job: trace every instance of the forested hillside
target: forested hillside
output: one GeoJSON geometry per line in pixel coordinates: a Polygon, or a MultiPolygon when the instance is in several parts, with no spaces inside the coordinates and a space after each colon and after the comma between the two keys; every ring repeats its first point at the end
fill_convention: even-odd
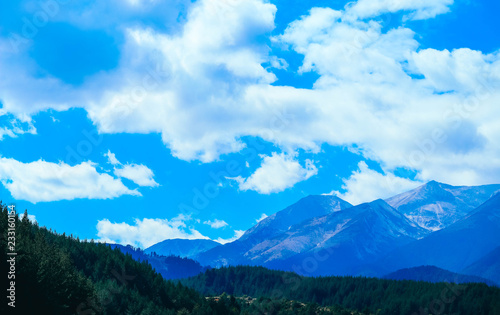
{"type": "Polygon", "coordinates": [[[316,278],[302,277],[293,273],[270,270],[262,267],[239,266],[208,270],[203,274],[182,281],[182,283],[197,290],[202,294],[217,295],[223,292],[237,296],[267,297],[280,298],[305,302],[313,302],[323,306],[337,305],[346,308],[376,314],[500,314],[500,289],[482,284],[457,284],[386,280],[372,278],[350,277],[322,277],[316,278]]]}
{"type": "Polygon", "coordinates": [[[6,297],[0,307],[0,314],[85,314],[150,315],[173,314],[284,314],[359,314],[340,307],[321,307],[313,303],[300,303],[286,299],[237,297],[226,295],[208,298],[182,284],[167,281],[146,262],[139,262],[133,259],[131,255],[122,253],[119,248],[111,249],[109,245],[83,241],[71,236],[59,235],[28,220],[27,213],[20,220],[17,215],[9,217],[7,207],[0,204],[0,250],[3,256],[0,264],[2,275],[2,287],[5,293],[10,286],[10,281],[15,281],[15,308],[8,306],[6,297]],[[10,265],[7,261],[10,257],[7,253],[13,252],[8,241],[9,224],[15,227],[15,279],[7,279],[10,265]]]}
{"type": "MultiPolygon", "coordinates": [[[[1,314],[162,314],[403,314],[455,313],[462,314],[500,314],[500,289],[482,284],[456,284],[385,280],[369,278],[335,277],[307,278],[293,273],[269,270],[262,267],[234,267],[209,270],[195,277],[175,282],[167,281],[146,262],[139,262],[117,248],[113,249],[107,245],[79,240],[71,236],[59,235],[28,220],[27,213],[20,219],[16,216],[9,216],[7,208],[1,205],[0,228],[2,236],[0,243],[3,258],[1,264],[2,272],[7,275],[10,267],[7,261],[12,251],[8,242],[9,225],[15,225],[15,283],[16,309],[9,307],[6,298],[0,309],[1,314]]],[[[10,286],[5,275],[3,282],[4,291],[10,286]]]]}
{"type": "MultiPolygon", "coordinates": [[[[16,227],[16,236],[15,251],[17,252],[15,270],[16,305],[15,310],[18,314],[172,314],[182,313],[209,314],[225,314],[238,313],[232,311],[222,302],[208,301],[194,290],[164,280],[159,273],[155,272],[148,263],[139,263],[118,249],[112,249],[107,245],[80,241],[71,236],[59,235],[31,223],[25,216],[20,220],[13,216],[16,227]]],[[[0,242],[0,248],[3,257],[1,264],[4,293],[7,287],[7,242],[6,235],[8,223],[8,215],[7,208],[2,206],[2,212],[0,216],[0,228],[3,236],[0,242]]],[[[7,299],[3,300],[1,314],[11,314],[14,309],[7,305],[7,299]]]]}

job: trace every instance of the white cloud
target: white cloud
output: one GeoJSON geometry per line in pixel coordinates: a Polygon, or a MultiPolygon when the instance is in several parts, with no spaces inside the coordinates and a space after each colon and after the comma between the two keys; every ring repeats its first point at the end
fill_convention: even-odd
{"type": "Polygon", "coordinates": [[[237,181],[239,185],[239,189],[243,191],[249,190],[253,190],[263,194],[269,194],[283,191],[288,188],[292,187],[297,183],[308,179],[312,176],[317,174],[317,169],[311,160],[305,160],[305,167],[301,166],[294,158],[283,153],[280,154],[274,153],[270,156],[261,156],[263,159],[261,166],[249,177],[245,179],[240,176],[233,178],[227,178],[237,181]]]}
{"type": "Polygon", "coordinates": [[[260,218],[256,220],[257,223],[263,220],[269,216],[264,213],[263,212],[260,218]]]}
{"type": "Polygon", "coordinates": [[[156,187],[160,185],[153,179],[154,173],[147,167],[143,165],[133,164],[128,164],[119,168],[115,168],[114,172],[116,176],[129,179],[139,186],[146,187],[156,187]]]}
{"type": "Polygon", "coordinates": [[[0,158],[0,181],[16,200],[25,200],[33,203],[63,200],[72,200],[77,198],[100,199],[106,199],[115,198],[124,195],[141,195],[138,191],[129,189],[119,180],[107,174],[97,172],[94,164],[90,162],[84,162],[78,165],[71,166],[62,162],[57,164],[43,161],[41,160],[29,163],[24,163],[8,158],[0,158]]]}
{"type": "Polygon", "coordinates": [[[113,165],[117,165],[121,164],[117,159],[115,154],[108,150],[108,151],[104,156],[108,158],[108,162],[113,165]]]}
{"type": "Polygon", "coordinates": [[[203,223],[208,225],[215,229],[218,229],[223,227],[228,226],[228,223],[227,223],[223,220],[214,219],[213,221],[209,220],[203,222],[203,223]]]}
{"type": "Polygon", "coordinates": [[[347,8],[347,15],[353,15],[357,18],[365,18],[377,16],[390,12],[410,11],[406,18],[416,20],[420,20],[432,18],[440,14],[446,13],[450,11],[449,7],[453,4],[454,0],[359,0],[347,8]]]}
{"type": "MultiPolygon", "coordinates": [[[[386,33],[381,32],[382,24],[373,21],[367,22],[355,21],[347,22],[342,19],[342,12],[326,8],[316,8],[311,10],[310,15],[291,23],[282,35],[275,39],[292,46],[294,50],[304,55],[304,61],[300,70],[304,72],[315,71],[322,75],[316,86],[332,89],[333,87],[356,82],[376,83],[380,84],[398,82],[402,84],[409,82],[409,78],[401,63],[409,57],[410,53],[418,48],[418,43],[414,38],[414,32],[406,28],[399,28],[390,30],[386,33]]],[[[339,99],[335,97],[332,101],[339,99]]]]}
{"type": "Polygon", "coordinates": [[[99,220],[97,224],[97,234],[101,242],[116,243],[125,245],[129,244],[141,248],[146,248],[166,239],[210,239],[199,232],[185,223],[191,220],[191,217],[180,215],[170,220],[166,219],[136,219],[133,225],[124,222],[120,223],[112,223],[107,219],[99,220]]]}
{"type": "MultiPolygon", "coordinates": [[[[324,143],[334,146],[356,146],[364,157],[379,162],[388,173],[401,166],[418,171],[417,179],[423,181],[432,179],[453,184],[480,184],[500,181],[499,103],[500,99],[500,54],[496,52],[488,54],[468,49],[447,50],[419,49],[418,34],[406,27],[385,29],[377,15],[386,12],[402,11],[413,19],[427,18],[446,12],[453,2],[449,0],[390,0],[361,0],[342,11],[318,8],[290,24],[282,35],[272,38],[273,49],[281,45],[305,56],[299,73],[314,72],[320,76],[312,89],[269,85],[276,79],[269,66],[284,68],[286,64],[275,57],[267,45],[274,23],[276,7],[266,1],[252,0],[230,1],[203,0],[193,3],[186,20],[171,33],[127,24],[119,65],[116,69],[92,76],[80,87],[71,86],[49,76],[37,77],[34,65],[22,66],[22,62],[8,62],[17,56],[9,47],[8,41],[0,39],[0,94],[5,112],[25,117],[48,108],[63,110],[81,104],[102,133],[161,133],[163,142],[170,148],[173,155],[184,160],[215,161],[224,154],[241,150],[244,136],[261,137],[289,153],[299,148],[318,153],[324,143]],[[24,86],[30,86],[30,93],[26,93],[24,86]]],[[[239,180],[250,189],[255,179],[266,179],[262,176],[239,180]]],[[[280,185],[270,181],[265,191],[281,190],[280,185]]]]}
{"type": "MultiPolygon", "coordinates": [[[[4,139],[5,136],[9,137],[14,138],[20,135],[25,134],[36,134],[36,129],[29,118],[24,118],[28,121],[22,121],[18,119],[11,117],[6,126],[0,127],[0,141],[4,139]]],[[[4,114],[0,107],[0,120],[4,114]]]]}
{"type": "Polygon", "coordinates": [[[20,130],[16,130],[5,127],[1,127],[0,130],[0,141],[4,139],[5,135],[6,136],[14,138],[18,136],[17,135],[25,133],[24,131],[20,130]]]}
{"type": "Polygon", "coordinates": [[[245,232],[246,231],[240,230],[234,230],[235,234],[234,237],[228,239],[224,239],[220,237],[217,239],[213,241],[215,241],[221,244],[226,244],[234,241],[240,238],[245,232]]]}
{"type": "MultiPolygon", "coordinates": [[[[261,39],[274,28],[275,6],[258,0],[227,1],[221,0],[204,0],[196,3],[190,12],[181,34],[170,36],[148,29],[132,28],[127,30],[126,36],[125,55],[135,57],[123,61],[124,65],[111,79],[121,83],[126,76],[129,83],[115,84],[116,88],[108,90],[86,107],[90,117],[98,125],[100,132],[138,132],[142,133],[161,132],[163,141],[168,145],[174,155],[185,160],[197,159],[206,162],[216,160],[222,154],[241,150],[244,146],[238,138],[241,110],[247,111],[238,105],[245,87],[250,84],[269,84],[277,78],[261,65],[267,61],[276,60],[268,56],[268,49],[261,39]]],[[[254,120],[263,118],[256,114],[254,120]]]]}
{"type": "Polygon", "coordinates": [[[108,162],[114,166],[114,174],[118,177],[124,178],[128,179],[132,181],[136,184],[142,187],[156,187],[160,185],[153,179],[154,175],[153,171],[146,166],[145,165],[131,164],[122,165],[111,151],[108,151],[104,156],[108,157],[108,162]]]}
{"type": "Polygon", "coordinates": [[[277,40],[288,44],[296,51],[304,55],[303,71],[315,71],[321,75],[313,90],[300,90],[275,87],[254,92],[268,95],[267,104],[289,104],[290,112],[294,112],[293,104],[298,103],[308,104],[306,114],[296,115],[302,118],[301,126],[292,120],[293,130],[275,137],[285,144],[288,139],[294,139],[297,146],[305,148],[315,148],[307,143],[328,143],[334,145],[356,145],[363,156],[380,162],[388,172],[402,166],[416,170],[418,180],[425,181],[433,179],[453,184],[482,184],[500,181],[500,144],[492,139],[499,128],[493,126],[493,121],[498,119],[500,112],[494,104],[500,100],[500,92],[496,87],[500,85],[500,77],[496,71],[500,66],[500,53],[486,54],[468,49],[460,49],[452,51],[418,50],[418,43],[414,38],[415,34],[407,28],[392,29],[383,34],[380,22],[343,21],[338,19],[339,12],[328,9],[315,9],[307,16],[290,24],[287,30],[277,40]],[[304,136],[294,130],[300,131],[307,130],[304,136]],[[443,93],[451,89],[454,93],[443,93]]]}
{"type": "Polygon", "coordinates": [[[347,190],[343,193],[341,193],[336,191],[332,193],[354,205],[372,201],[379,199],[385,199],[398,194],[415,188],[423,184],[422,182],[409,180],[409,179],[398,177],[391,173],[382,174],[370,169],[364,161],[358,163],[359,170],[352,173],[349,179],[345,179],[342,189],[347,190]]]}
{"type": "Polygon", "coordinates": [[[425,49],[418,52],[412,52],[411,60],[415,71],[425,76],[427,84],[433,89],[439,92],[458,91],[473,92],[478,89],[481,89],[483,85],[488,78],[488,76],[493,74],[490,69],[490,62],[497,60],[497,56],[493,55],[483,55],[480,51],[476,51],[466,48],[450,51],[446,50],[425,49]]]}

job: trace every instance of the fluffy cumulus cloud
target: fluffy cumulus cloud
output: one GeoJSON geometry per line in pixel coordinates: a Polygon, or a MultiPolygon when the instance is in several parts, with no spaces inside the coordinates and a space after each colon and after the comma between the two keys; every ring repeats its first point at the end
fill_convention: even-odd
{"type": "MultiPolygon", "coordinates": [[[[107,219],[99,220],[97,224],[97,234],[101,242],[124,244],[128,244],[142,248],[146,248],[166,239],[210,239],[203,235],[192,225],[195,221],[189,216],[182,214],[171,219],[152,219],[146,218],[142,219],[135,219],[134,224],[112,222],[107,219]]],[[[241,230],[235,230],[233,237],[225,239],[220,237],[214,240],[219,243],[224,244],[234,241],[242,236],[245,231],[241,230]]],[[[215,225],[214,229],[227,226],[225,221],[217,220],[204,222],[204,224],[215,225]]]]}
{"type": "Polygon", "coordinates": [[[247,178],[243,178],[240,176],[233,178],[228,178],[237,182],[240,190],[244,191],[249,190],[253,190],[263,194],[269,194],[283,191],[288,188],[292,187],[297,183],[308,179],[312,176],[317,174],[318,170],[311,160],[305,160],[305,166],[303,166],[291,156],[284,153],[279,154],[274,153],[270,156],[261,156],[263,160],[261,165],[252,175],[247,178]]]}
{"type": "Polygon", "coordinates": [[[128,244],[142,248],[146,248],[150,246],[166,239],[174,239],[178,238],[185,239],[209,239],[187,224],[193,219],[183,214],[171,219],[152,219],[146,218],[142,219],[136,219],[133,224],[112,222],[107,219],[100,220],[97,224],[97,234],[101,241],[111,243],[128,244]]]}
{"type": "Polygon", "coordinates": [[[132,181],[136,184],[142,187],[156,187],[160,185],[154,180],[154,175],[153,171],[144,165],[134,164],[130,164],[122,165],[116,157],[116,155],[109,151],[104,155],[108,157],[108,162],[114,166],[114,173],[117,177],[124,178],[128,179],[132,181]]]}
{"type": "MultiPolygon", "coordinates": [[[[290,23],[284,32],[271,37],[277,7],[265,0],[201,0],[190,5],[188,12],[173,31],[129,23],[122,28],[124,39],[117,69],[100,72],[87,78],[81,86],[73,86],[51,76],[39,76],[35,64],[24,65],[5,38],[0,41],[0,95],[5,113],[26,117],[46,108],[64,110],[73,106],[83,106],[101,133],[161,133],[163,142],[170,148],[173,155],[184,160],[215,161],[226,153],[237,152],[245,146],[244,136],[259,137],[290,153],[300,149],[318,153],[324,143],[335,146],[356,146],[363,157],[378,162],[387,176],[399,167],[414,169],[420,181],[432,179],[453,184],[479,184],[500,181],[500,127],[498,123],[500,94],[500,52],[486,53],[465,48],[451,51],[419,48],[418,34],[406,27],[385,28],[377,16],[384,13],[404,13],[408,19],[426,19],[448,12],[453,0],[375,0],[360,0],[349,5],[343,10],[312,8],[308,14],[290,23]],[[279,59],[275,51],[287,48],[304,57],[297,75],[312,71],[320,76],[311,89],[272,85],[276,78],[273,67],[288,71],[286,60],[279,59]],[[24,86],[30,86],[30,93],[25,93],[24,86]]],[[[247,178],[238,178],[240,189],[269,193],[281,191],[318,172],[311,162],[303,166],[292,158],[275,154],[264,158],[261,168],[247,178]]],[[[138,4],[150,5],[148,1],[134,1],[138,4]]]]}
{"type": "MultiPolygon", "coordinates": [[[[125,46],[126,55],[135,57],[123,60],[124,67],[117,71],[122,78],[124,74],[130,79],[115,88],[105,91],[101,97],[86,106],[90,116],[97,124],[101,132],[161,132],[163,140],[177,157],[187,160],[197,159],[206,162],[213,161],[221,154],[240,150],[244,146],[238,139],[243,111],[252,114],[252,110],[241,103],[241,95],[249,84],[269,84],[277,78],[262,65],[268,60],[268,50],[263,35],[274,29],[274,16],[276,9],[273,5],[256,0],[232,1],[201,1],[191,10],[181,33],[173,36],[150,29],[131,28],[126,31],[127,42],[125,46]]],[[[253,119],[262,118],[256,113],[253,119]]]]}
{"type": "Polygon", "coordinates": [[[90,161],[72,166],[63,162],[55,163],[40,160],[28,163],[24,163],[11,158],[0,158],[0,181],[15,199],[28,201],[34,203],[77,199],[81,198],[90,199],[108,199],[115,198],[125,195],[142,196],[138,189],[131,189],[124,185],[120,178],[127,178],[142,187],[155,187],[159,185],[153,179],[154,175],[152,171],[144,165],[130,164],[123,165],[118,161],[113,153],[109,152],[107,154],[110,163],[114,165],[114,176],[98,170],[97,164],[90,161]]]}
{"type": "Polygon", "coordinates": [[[218,229],[222,228],[229,225],[228,224],[228,223],[223,220],[215,219],[213,221],[211,220],[204,221],[203,223],[210,226],[211,228],[218,229]]]}
{"type": "Polygon", "coordinates": [[[365,202],[369,202],[378,199],[385,199],[397,194],[410,190],[415,188],[423,183],[396,176],[393,174],[383,174],[369,168],[365,162],[360,162],[358,165],[358,170],[352,173],[352,175],[347,179],[345,179],[342,188],[346,192],[342,193],[336,191],[332,193],[349,202],[352,204],[357,205],[365,202]]]}
{"type": "Polygon", "coordinates": [[[313,120],[304,119],[305,126],[297,130],[308,130],[307,137],[332,144],[357,144],[364,156],[380,162],[385,171],[389,172],[401,166],[417,170],[419,180],[437,179],[454,184],[475,184],[499,181],[499,143],[492,140],[497,129],[491,122],[500,114],[494,103],[500,99],[500,94],[496,88],[500,83],[500,78],[495,71],[500,65],[499,53],[486,54],[468,49],[458,49],[453,51],[429,49],[420,50],[413,31],[402,27],[383,32],[379,21],[341,20],[344,12],[322,8],[311,10],[310,14],[290,24],[284,34],[276,38],[304,56],[301,72],[314,71],[322,76],[315,82],[315,88],[307,93],[294,91],[293,98],[308,104],[322,114],[313,120]]]}
{"type": "Polygon", "coordinates": [[[121,167],[122,168],[115,169],[114,174],[119,177],[128,179],[132,181],[139,186],[156,187],[160,185],[153,179],[154,175],[152,171],[147,167],[143,165],[133,164],[128,164],[121,167]]]}
{"type": "Polygon", "coordinates": [[[96,166],[90,162],[84,162],[78,165],[72,166],[62,163],[54,163],[46,162],[41,160],[29,163],[24,163],[8,158],[0,158],[0,181],[12,195],[16,199],[29,201],[33,203],[42,202],[64,200],[72,200],[77,198],[100,199],[106,199],[115,198],[124,195],[132,195],[141,196],[138,191],[129,189],[119,180],[105,173],[100,173],[96,170],[96,166]]]}

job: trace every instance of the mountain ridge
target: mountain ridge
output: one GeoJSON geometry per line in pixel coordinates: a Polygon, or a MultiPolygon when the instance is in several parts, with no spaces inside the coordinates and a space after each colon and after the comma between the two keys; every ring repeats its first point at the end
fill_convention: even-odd
{"type": "Polygon", "coordinates": [[[276,261],[266,261],[264,266],[285,270],[287,265],[303,267],[303,272],[295,271],[308,276],[316,276],[332,274],[343,275],[357,275],[357,269],[364,265],[376,261],[378,257],[387,253],[395,248],[411,242],[424,235],[425,231],[410,221],[380,198],[370,203],[365,203],[340,212],[333,213],[320,218],[316,218],[305,221],[300,225],[295,226],[278,241],[281,247],[290,244],[302,243],[302,250],[295,250],[298,254],[286,258],[284,262],[276,261]],[[306,268],[303,262],[316,260],[315,268],[306,268]],[[318,251],[322,252],[325,257],[317,260],[318,251]],[[315,221],[321,221],[318,225],[315,221]],[[294,242],[295,238],[300,240],[294,242]],[[342,256],[342,260],[337,259],[342,256]]]}
{"type": "Polygon", "coordinates": [[[386,200],[389,204],[420,226],[432,232],[434,232],[450,225],[465,217],[500,190],[500,185],[496,184],[491,185],[473,186],[454,186],[434,181],[429,182],[414,189],[391,197],[386,200]]]}
{"type": "Polygon", "coordinates": [[[193,240],[185,239],[167,239],[149,247],[143,250],[147,254],[157,253],[157,255],[170,256],[172,255],[182,257],[188,258],[192,258],[200,253],[221,245],[221,244],[211,240],[203,239],[197,239],[193,240]]]}
{"type": "Polygon", "coordinates": [[[227,244],[220,246],[199,254],[194,258],[205,265],[218,266],[244,264],[251,264],[253,263],[244,256],[247,252],[257,245],[285,232],[292,226],[303,221],[319,215],[324,215],[333,212],[338,212],[353,207],[349,203],[335,196],[316,195],[312,195],[300,199],[299,201],[268,217],[259,222],[251,228],[239,239],[227,244]]]}
{"type": "Polygon", "coordinates": [[[230,243],[212,248],[191,257],[203,265],[215,267],[234,265],[262,266],[280,270],[294,271],[306,276],[346,275],[381,276],[400,269],[431,265],[456,273],[482,258],[496,246],[495,238],[500,238],[495,232],[500,225],[495,223],[497,214],[486,209],[492,205],[497,208],[496,198],[500,199],[497,189],[500,185],[466,186],[455,186],[431,181],[412,190],[384,200],[380,199],[354,206],[336,196],[326,195],[313,195],[302,198],[293,204],[259,222],[245,232],[241,238],[230,243]],[[432,230],[439,225],[423,225],[428,217],[427,209],[434,215],[439,208],[442,214],[439,229],[432,230]],[[469,243],[469,230],[478,245],[469,243]],[[491,195],[479,208],[474,206],[491,195]],[[422,220],[417,219],[418,211],[422,212],[422,220]],[[445,252],[453,259],[446,258],[445,252]]]}
{"type": "Polygon", "coordinates": [[[496,194],[489,199],[466,217],[443,229],[435,232],[424,238],[397,250],[385,257],[381,264],[389,267],[393,270],[421,265],[433,265],[454,272],[459,272],[468,266],[487,254],[500,245],[500,194],[496,194]]]}

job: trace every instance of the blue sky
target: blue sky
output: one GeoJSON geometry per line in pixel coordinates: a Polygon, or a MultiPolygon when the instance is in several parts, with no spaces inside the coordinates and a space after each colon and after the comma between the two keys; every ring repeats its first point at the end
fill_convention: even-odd
{"type": "Polygon", "coordinates": [[[354,204],[384,198],[413,188],[431,179],[456,185],[500,183],[499,109],[500,89],[499,21],[496,17],[500,4],[494,1],[436,0],[281,1],[239,0],[163,1],[159,0],[89,1],[48,0],[1,3],[0,17],[0,199],[34,215],[41,225],[76,236],[145,247],[167,238],[209,238],[223,242],[236,238],[259,220],[310,194],[336,194],[354,204]]]}

